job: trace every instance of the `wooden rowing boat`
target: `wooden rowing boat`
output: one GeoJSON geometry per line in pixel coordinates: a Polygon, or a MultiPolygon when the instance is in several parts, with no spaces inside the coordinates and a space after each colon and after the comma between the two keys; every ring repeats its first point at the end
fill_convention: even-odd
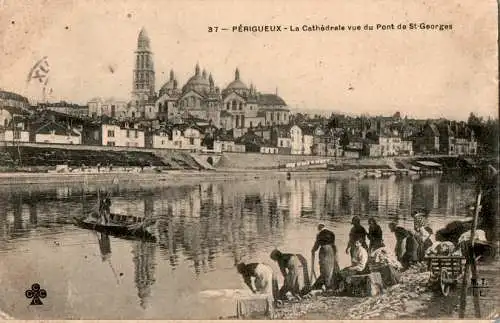
{"type": "Polygon", "coordinates": [[[109,234],[109,235],[127,239],[136,239],[150,241],[156,241],[156,237],[153,231],[153,225],[148,225],[142,222],[144,221],[134,222],[117,221],[112,219],[119,219],[128,218],[130,217],[114,214],[110,216],[110,223],[100,223],[99,218],[88,216],[74,218],[75,225],[82,228],[92,230],[109,234]]]}

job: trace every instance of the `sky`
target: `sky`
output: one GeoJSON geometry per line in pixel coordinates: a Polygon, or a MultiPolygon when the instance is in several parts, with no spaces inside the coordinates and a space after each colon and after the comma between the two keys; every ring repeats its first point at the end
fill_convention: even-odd
{"type": "Polygon", "coordinates": [[[248,85],[252,82],[260,92],[279,94],[293,110],[345,112],[350,114],[391,115],[398,111],[404,116],[423,118],[445,118],[465,120],[471,112],[484,117],[498,117],[497,3],[493,1],[384,0],[370,1],[362,0],[336,1],[217,0],[211,1],[110,0],[104,1],[32,0],[28,6],[17,0],[0,0],[0,88],[22,94],[34,101],[42,99],[40,84],[26,81],[30,69],[42,57],[47,56],[50,67],[48,86],[51,90],[48,101],[63,100],[83,104],[94,97],[112,97],[129,100],[132,87],[132,72],[138,33],[143,26],[149,35],[154,56],[157,90],[167,81],[170,69],[174,71],[181,87],[193,74],[196,63],[213,74],[216,85],[222,89],[234,79],[234,69],[239,68],[242,81],[248,85]],[[422,24],[452,24],[452,30],[396,30],[301,32],[240,33],[231,31],[234,25],[279,25],[283,27],[309,25],[349,25],[382,24],[422,24]],[[208,26],[218,26],[230,30],[208,33],[208,26]]]}

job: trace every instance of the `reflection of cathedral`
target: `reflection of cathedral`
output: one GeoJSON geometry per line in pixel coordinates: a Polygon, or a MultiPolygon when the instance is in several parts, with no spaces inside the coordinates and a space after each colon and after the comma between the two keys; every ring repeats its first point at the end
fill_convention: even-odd
{"type": "Polygon", "coordinates": [[[152,51],[150,45],[150,40],[144,28],[139,33],[136,54],[136,62],[133,74],[134,79],[131,106],[135,106],[141,117],[149,119],[169,120],[175,122],[183,118],[196,118],[211,121],[213,125],[227,129],[238,128],[249,128],[270,125],[289,124],[290,112],[284,100],[276,94],[267,94],[258,92],[253,84],[247,86],[240,77],[240,72],[236,68],[234,80],[222,90],[215,85],[214,77],[205,70],[201,70],[197,63],[193,74],[181,88],[173,70],[170,71],[169,79],[161,87],[157,96],[155,90],[155,75],[152,51]]]}
{"type": "Polygon", "coordinates": [[[155,244],[141,241],[136,243],[132,251],[133,257],[135,280],[141,307],[146,308],[151,292],[151,288],[155,281],[155,271],[156,267],[155,256],[156,249],[155,244]]]}

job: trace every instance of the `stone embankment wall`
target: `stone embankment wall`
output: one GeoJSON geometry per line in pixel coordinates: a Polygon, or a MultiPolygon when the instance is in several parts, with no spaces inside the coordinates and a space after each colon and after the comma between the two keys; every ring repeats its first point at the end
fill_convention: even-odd
{"type": "Polygon", "coordinates": [[[284,167],[286,164],[293,163],[298,163],[306,161],[328,160],[333,158],[332,157],[320,156],[296,155],[265,154],[257,153],[228,153],[226,151],[214,165],[218,169],[267,169],[284,167]]]}

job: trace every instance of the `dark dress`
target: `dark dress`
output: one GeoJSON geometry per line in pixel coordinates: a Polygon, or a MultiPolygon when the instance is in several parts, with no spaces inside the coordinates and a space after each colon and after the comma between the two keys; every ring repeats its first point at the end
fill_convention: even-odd
{"type": "Polygon", "coordinates": [[[338,263],[337,251],[335,245],[335,236],[333,232],[326,229],[322,229],[317,235],[315,244],[311,252],[315,253],[319,248],[319,259],[320,275],[314,283],[311,289],[320,289],[323,285],[327,288],[333,288],[334,283],[333,278],[340,270],[338,263]]]}
{"type": "Polygon", "coordinates": [[[383,235],[381,227],[377,224],[374,224],[369,226],[368,238],[370,242],[369,250],[367,251],[371,252],[385,246],[383,242],[383,235]]]}
{"type": "Polygon", "coordinates": [[[281,299],[285,296],[287,292],[291,292],[294,295],[300,295],[304,294],[308,292],[310,288],[310,284],[308,272],[307,262],[303,255],[299,254],[294,254],[286,253],[282,254],[281,258],[277,261],[281,271],[284,278],[284,282],[282,287],[279,291],[279,298],[281,299]]]}
{"type": "Polygon", "coordinates": [[[419,244],[415,236],[409,231],[401,227],[396,227],[394,231],[395,236],[397,241],[396,244],[395,253],[398,259],[401,263],[403,268],[407,268],[412,264],[419,260],[418,254],[419,248],[419,244]],[[406,238],[406,240],[403,248],[403,242],[406,238]]]}

